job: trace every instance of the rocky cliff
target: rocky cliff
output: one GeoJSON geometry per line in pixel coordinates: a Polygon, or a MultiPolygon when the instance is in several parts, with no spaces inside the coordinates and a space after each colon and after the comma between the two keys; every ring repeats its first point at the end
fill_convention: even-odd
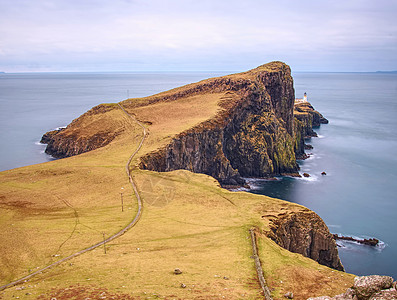
{"type": "Polygon", "coordinates": [[[308,102],[299,102],[294,104],[294,126],[295,148],[295,153],[297,158],[304,158],[305,141],[306,138],[315,137],[317,136],[317,133],[312,129],[318,127],[322,124],[328,124],[328,120],[322,116],[322,114],[315,110],[312,105],[308,102]]]}
{"type": "Polygon", "coordinates": [[[226,93],[220,104],[223,109],[214,119],[178,135],[165,147],[149,154],[142,158],[140,166],[145,169],[160,171],[169,171],[177,169],[185,169],[214,176],[221,184],[240,184],[244,181],[240,177],[266,177],[286,173],[294,173],[298,171],[295,154],[296,145],[294,128],[294,91],[290,68],[281,62],[273,62],[247,72],[213,79],[197,85],[189,90],[188,95],[216,92],[226,93]]]}
{"type": "Polygon", "coordinates": [[[301,254],[314,260],[319,263],[338,270],[344,270],[343,266],[338,255],[337,246],[328,228],[322,219],[316,214],[308,209],[304,211],[283,215],[273,220],[267,235],[282,247],[292,252],[301,254]]]}

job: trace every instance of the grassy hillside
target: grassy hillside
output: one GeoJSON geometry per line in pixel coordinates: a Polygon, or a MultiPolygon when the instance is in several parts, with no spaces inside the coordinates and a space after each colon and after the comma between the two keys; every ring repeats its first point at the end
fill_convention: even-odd
{"type": "MultiPolygon", "coordinates": [[[[148,103],[148,99],[131,99],[124,102],[129,112],[145,123],[150,133],[141,150],[131,163],[132,174],[144,201],[143,216],[135,227],[119,238],[106,245],[106,254],[102,247],[68,261],[22,284],[0,292],[1,299],[52,299],[112,298],[120,299],[261,299],[260,287],[256,276],[248,230],[255,226],[259,235],[259,252],[267,281],[275,299],[281,299],[284,292],[293,291],[296,299],[303,299],[315,295],[334,295],[342,292],[353,283],[353,276],[324,267],[309,259],[282,249],[261,233],[268,230],[270,216],[288,212],[307,210],[304,207],[272,198],[241,192],[231,192],[224,189],[211,177],[182,170],[160,173],[137,169],[139,157],[168,143],[173,136],[211,118],[222,109],[219,104],[225,93],[213,93],[186,97],[173,101],[148,103]],[[174,268],[180,268],[183,274],[173,275],[174,268]]],[[[28,274],[34,270],[91,245],[116,232],[131,221],[137,210],[136,200],[125,172],[125,163],[140,141],[142,129],[115,106],[100,114],[86,114],[84,121],[87,135],[102,128],[117,130],[117,137],[105,147],[77,156],[0,173],[0,215],[1,235],[0,286],[28,274]],[[121,211],[121,196],[123,192],[124,212],[121,211]]]]}

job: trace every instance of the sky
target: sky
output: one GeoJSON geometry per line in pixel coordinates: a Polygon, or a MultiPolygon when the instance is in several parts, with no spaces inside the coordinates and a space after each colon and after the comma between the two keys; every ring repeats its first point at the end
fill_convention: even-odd
{"type": "Polygon", "coordinates": [[[290,65],[293,71],[351,71],[355,72],[385,70],[397,70],[397,0],[209,0],[11,0],[0,0],[0,72],[66,71],[244,71],[274,60],[280,60],[290,65]]]}

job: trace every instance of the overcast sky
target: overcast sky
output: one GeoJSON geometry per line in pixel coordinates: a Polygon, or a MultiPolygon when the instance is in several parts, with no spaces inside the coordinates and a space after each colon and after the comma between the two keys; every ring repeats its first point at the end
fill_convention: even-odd
{"type": "Polygon", "coordinates": [[[360,71],[397,70],[397,0],[241,0],[237,1],[231,0],[0,0],[0,71],[12,72],[33,71],[243,71],[273,60],[281,60],[290,65],[294,71],[360,71]]]}

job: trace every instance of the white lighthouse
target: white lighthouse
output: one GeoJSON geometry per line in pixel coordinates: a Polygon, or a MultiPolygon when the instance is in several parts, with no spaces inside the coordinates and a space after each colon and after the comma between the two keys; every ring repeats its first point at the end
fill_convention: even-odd
{"type": "Polygon", "coordinates": [[[307,102],[307,93],[306,92],[304,93],[303,102],[307,102]]]}

